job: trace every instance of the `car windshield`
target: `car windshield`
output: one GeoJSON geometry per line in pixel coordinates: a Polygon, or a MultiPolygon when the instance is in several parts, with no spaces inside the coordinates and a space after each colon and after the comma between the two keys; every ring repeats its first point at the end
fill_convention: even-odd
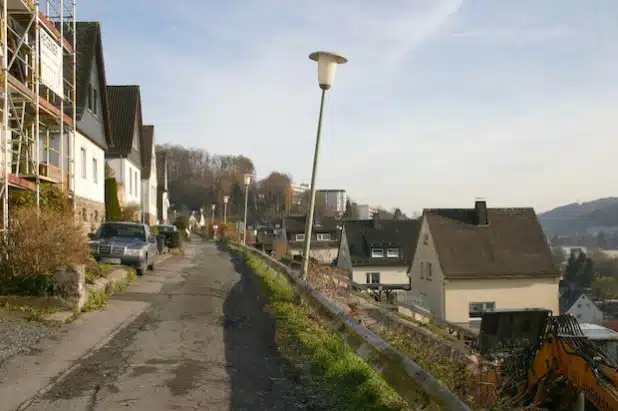
{"type": "Polygon", "coordinates": [[[97,238],[108,238],[115,237],[137,239],[145,241],[145,232],[144,227],[140,225],[120,224],[103,224],[97,234],[97,238]]]}

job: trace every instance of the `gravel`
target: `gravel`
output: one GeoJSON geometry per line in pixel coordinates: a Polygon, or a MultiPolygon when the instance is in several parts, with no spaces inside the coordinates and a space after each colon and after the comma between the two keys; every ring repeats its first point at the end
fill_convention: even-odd
{"type": "Polygon", "coordinates": [[[50,328],[38,323],[30,321],[0,318],[0,365],[15,355],[21,353],[29,353],[34,351],[36,346],[40,339],[50,334],[52,330],[50,328]]]}

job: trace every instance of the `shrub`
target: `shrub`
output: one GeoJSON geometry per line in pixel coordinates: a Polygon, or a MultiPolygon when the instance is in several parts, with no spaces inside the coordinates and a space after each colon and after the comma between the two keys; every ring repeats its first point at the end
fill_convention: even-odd
{"type": "Polygon", "coordinates": [[[0,238],[0,293],[6,294],[31,295],[49,295],[52,291],[54,273],[57,268],[65,267],[71,264],[86,264],[90,256],[89,245],[80,225],[70,213],[44,209],[39,212],[34,208],[23,207],[11,210],[9,225],[6,240],[0,238]]]}
{"type": "Polygon", "coordinates": [[[175,225],[178,229],[179,231],[183,231],[188,228],[189,224],[188,219],[188,217],[180,216],[174,221],[173,225],[175,225]]]}
{"type": "Polygon", "coordinates": [[[126,206],[121,210],[121,221],[130,222],[140,222],[140,209],[139,205],[131,204],[126,206]]]}
{"type": "Polygon", "coordinates": [[[167,242],[169,248],[179,248],[182,246],[184,237],[184,231],[176,231],[174,232],[167,232],[165,233],[167,242]]]}
{"type": "MultiPolygon", "coordinates": [[[[52,210],[60,212],[69,212],[71,208],[68,197],[64,194],[58,185],[47,183],[41,183],[39,190],[39,194],[40,208],[48,210],[52,210]]],[[[36,191],[14,191],[10,193],[10,203],[12,208],[36,207],[36,191]]]]}
{"type": "Polygon", "coordinates": [[[115,178],[105,178],[105,196],[106,216],[106,220],[111,221],[119,221],[122,219],[122,215],[119,203],[118,196],[118,187],[117,182],[115,178]]]}

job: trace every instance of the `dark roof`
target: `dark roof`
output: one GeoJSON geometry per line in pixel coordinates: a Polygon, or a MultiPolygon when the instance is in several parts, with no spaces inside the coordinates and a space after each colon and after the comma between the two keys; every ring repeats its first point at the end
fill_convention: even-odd
{"type": "Polygon", "coordinates": [[[406,265],[410,263],[414,255],[420,228],[420,220],[416,219],[402,220],[353,220],[344,222],[344,230],[353,266],[354,265],[406,265]],[[371,248],[400,248],[400,258],[371,258],[371,248]]]}
{"type": "Polygon", "coordinates": [[[154,142],[154,125],[145,125],[141,128],[143,129],[142,136],[140,147],[141,151],[141,159],[142,163],[141,178],[144,179],[149,179],[151,174],[152,154],[152,146],[154,142]]]}
{"type": "Polygon", "coordinates": [[[492,277],[515,276],[559,276],[560,274],[553,262],[551,252],[535,212],[532,208],[487,208],[488,225],[478,225],[475,209],[425,209],[423,215],[427,220],[441,267],[446,277],[492,277]]]}
{"type": "MultiPolygon", "coordinates": [[[[136,115],[139,115],[141,111],[141,99],[139,86],[135,85],[123,85],[121,86],[108,86],[107,91],[110,108],[110,117],[113,145],[108,152],[109,155],[116,155],[125,156],[131,153],[136,115]]],[[[138,122],[138,126],[141,127],[141,117],[138,122]]]]}
{"type": "MultiPolygon", "coordinates": [[[[571,289],[573,290],[568,290],[564,292],[561,296],[559,300],[559,306],[560,314],[564,314],[578,301],[581,296],[586,294],[586,292],[580,289],[571,289]]],[[[592,298],[589,297],[589,301],[596,306],[592,298]]]]}
{"type": "MultiPolygon", "coordinates": [[[[106,91],[107,84],[105,70],[104,56],[102,42],[101,28],[99,22],[76,22],[76,29],[77,44],[76,51],[76,122],[81,121],[87,102],[89,80],[94,58],[97,60],[99,71],[99,84],[101,89],[99,92],[102,104],[103,120],[107,141],[94,141],[105,149],[112,144],[111,137],[111,127],[109,115],[109,104],[106,91]]],[[[65,59],[65,64],[71,64],[70,60],[65,59]]]]}
{"type": "MultiPolygon", "coordinates": [[[[338,220],[333,217],[316,217],[314,219],[314,224],[312,230],[315,233],[326,233],[333,232],[338,230],[338,220]]],[[[288,216],[283,218],[283,222],[282,223],[288,233],[305,233],[306,216],[288,216]]]]}

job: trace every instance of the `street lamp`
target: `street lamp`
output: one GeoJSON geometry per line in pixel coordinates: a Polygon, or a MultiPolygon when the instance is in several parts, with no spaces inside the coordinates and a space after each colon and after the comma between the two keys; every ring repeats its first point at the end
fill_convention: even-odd
{"type": "Polygon", "coordinates": [[[248,190],[251,180],[251,174],[244,174],[245,195],[244,214],[244,218],[243,239],[242,244],[246,246],[246,240],[247,220],[248,198],[248,190]]]}
{"type": "Polygon", "coordinates": [[[316,189],[315,184],[320,142],[323,113],[326,92],[332,86],[337,65],[347,63],[347,58],[330,52],[319,51],[310,54],[309,58],[318,63],[318,82],[319,86],[322,91],[314,155],[310,191],[310,201],[308,213],[306,219],[305,234],[303,252],[303,263],[301,273],[301,278],[306,281],[308,270],[310,249],[315,203],[316,189]]]}
{"type": "Polygon", "coordinates": [[[227,206],[229,199],[229,195],[228,197],[227,195],[223,197],[224,207],[224,226],[226,223],[226,218],[227,206]]]}
{"type": "Polygon", "coordinates": [[[216,205],[217,204],[212,204],[211,207],[211,225],[215,224],[214,223],[214,216],[216,205]]]}

